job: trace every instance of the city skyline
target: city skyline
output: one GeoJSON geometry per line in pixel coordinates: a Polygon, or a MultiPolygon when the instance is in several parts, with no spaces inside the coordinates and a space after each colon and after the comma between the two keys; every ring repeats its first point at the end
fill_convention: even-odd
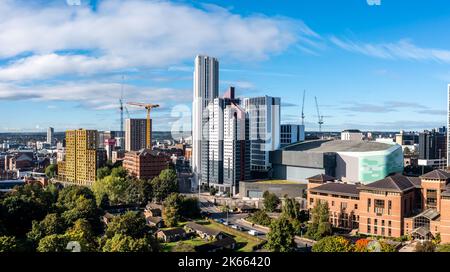
{"type": "MultiPolygon", "coordinates": [[[[190,1],[82,1],[82,6],[68,6],[66,1],[4,1],[0,4],[1,24],[6,26],[0,38],[0,112],[11,117],[0,123],[0,132],[45,132],[49,126],[58,131],[81,128],[104,130],[119,130],[119,99],[123,82],[125,101],[144,100],[161,104],[161,108],[155,111],[155,131],[170,131],[174,121],[180,121],[180,114],[188,114],[186,120],[191,120],[193,59],[199,53],[219,58],[220,64],[219,97],[231,85],[236,87],[236,97],[254,97],[265,95],[281,97],[281,123],[300,123],[301,100],[304,88],[306,92],[306,131],[318,131],[316,111],[313,99],[316,95],[325,120],[323,131],[337,131],[351,128],[382,131],[415,130],[429,129],[446,125],[448,70],[450,59],[447,30],[450,9],[445,1],[433,1],[433,6],[418,2],[400,1],[383,1],[380,6],[369,6],[365,0],[354,0],[342,5],[338,2],[320,1],[290,1],[283,5],[263,1],[256,6],[249,2],[213,0],[207,4],[190,1]],[[167,21],[160,13],[180,15],[177,22],[167,21]],[[87,24],[93,26],[91,34],[83,30],[87,24]],[[155,14],[155,20],[148,19],[148,14],[155,14]]],[[[131,118],[144,118],[143,112],[129,108],[131,118]]],[[[183,128],[189,132],[192,126],[183,122],[183,128]]]]}

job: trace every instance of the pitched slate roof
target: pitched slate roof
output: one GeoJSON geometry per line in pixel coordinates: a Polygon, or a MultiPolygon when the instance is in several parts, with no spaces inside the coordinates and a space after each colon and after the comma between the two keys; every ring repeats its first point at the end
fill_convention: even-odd
{"type": "Polygon", "coordinates": [[[357,187],[358,186],[354,184],[334,183],[327,183],[320,186],[310,189],[311,192],[322,193],[335,194],[349,196],[353,197],[357,197],[359,196],[359,192],[357,187]]]}
{"type": "Polygon", "coordinates": [[[421,182],[419,177],[410,177],[399,174],[394,174],[396,175],[389,176],[383,179],[360,187],[362,189],[369,189],[382,190],[399,192],[403,192],[411,189],[420,187],[421,182]]]}
{"type": "Polygon", "coordinates": [[[443,170],[439,169],[437,169],[421,176],[421,178],[429,179],[433,179],[444,180],[450,179],[450,173],[447,172],[443,170]]]}
{"type": "Polygon", "coordinates": [[[161,232],[165,234],[165,235],[170,237],[171,236],[180,235],[184,235],[186,233],[184,229],[182,228],[174,228],[172,229],[160,230],[157,232],[161,232]]]}
{"type": "Polygon", "coordinates": [[[221,233],[221,231],[206,227],[202,225],[198,224],[194,222],[188,222],[185,226],[193,230],[201,232],[207,234],[211,236],[216,236],[221,233]]]}
{"type": "Polygon", "coordinates": [[[206,252],[219,249],[222,249],[228,246],[233,246],[231,245],[236,244],[236,240],[231,237],[227,236],[222,239],[217,240],[210,243],[205,244],[194,247],[197,252],[206,252]]]}

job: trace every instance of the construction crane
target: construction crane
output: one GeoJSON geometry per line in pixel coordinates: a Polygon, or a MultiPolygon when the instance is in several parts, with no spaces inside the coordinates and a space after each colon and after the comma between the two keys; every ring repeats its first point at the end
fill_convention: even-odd
{"type": "MultiPolygon", "coordinates": [[[[121,93],[120,100],[119,98],[120,110],[120,131],[123,132],[124,130],[124,119],[123,112],[124,108],[123,101],[124,101],[123,96],[124,92],[123,87],[124,76],[122,75],[121,93]]],[[[128,113],[128,110],[127,111],[128,113]]]]}
{"type": "Polygon", "coordinates": [[[151,134],[151,121],[150,114],[152,109],[157,108],[160,106],[157,104],[147,104],[143,103],[129,102],[128,105],[135,106],[139,107],[144,108],[147,110],[147,119],[146,138],[146,148],[148,149],[152,149],[151,134]]]}
{"type": "Polygon", "coordinates": [[[325,117],[322,115],[320,115],[319,106],[317,101],[317,97],[315,97],[316,108],[317,110],[318,120],[319,128],[319,132],[322,132],[322,126],[324,123],[323,118],[325,117]]]}
{"type": "Polygon", "coordinates": [[[305,115],[304,113],[305,97],[306,90],[304,90],[303,95],[302,109],[301,116],[302,122],[302,126],[304,126],[305,115]]]}

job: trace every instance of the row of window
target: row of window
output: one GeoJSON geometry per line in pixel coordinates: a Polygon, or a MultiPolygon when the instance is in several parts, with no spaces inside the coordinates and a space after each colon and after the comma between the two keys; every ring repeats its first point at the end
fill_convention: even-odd
{"type": "MultiPolygon", "coordinates": [[[[373,234],[376,235],[386,236],[385,227],[381,227],[381,231],[382,232],[378,233],[378,228],[379,227],[375,226],[373,228],[373,234]]],[[[388,237],[392,237],[392,232],[391,228],[388,228],[387,235],[388,237]]],[[[372,230],[370,225],[368,225],[367,228],[367,232],[368,234],[372,234],[372,230]]]]}

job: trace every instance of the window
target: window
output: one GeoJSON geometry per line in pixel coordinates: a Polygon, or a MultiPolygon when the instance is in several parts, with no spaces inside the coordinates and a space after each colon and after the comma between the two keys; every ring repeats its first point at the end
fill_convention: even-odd
{"type": "Polygon", "coordinates": [[[374,224],[375,226],[378,225],[378,219],[374,219],[374,224]]]}
{"type": "Polygon", "coordinates": [[[391,237],[392,237],[392,233],[390,228],[388,228],[388,236],[391,237]]]}
{"type": "Polygon", "coordinates": [[[378,229],[377,226],[374,226],[374,234],[377,234],[378,230],[377,232],[378,229]]]}
{"type": "Polygon", "coordinates": [[[358,204],[355,204],[354,207],[355,210],[359,209],[358,208],[358,204]]]}
{"type": "Polygon", "coordinates": [[[427,208],[434,208],[436,207],[437,199],[437,190],[427,189],[426,194],[426,202],[427,208]]]}
{"type": "Polygon", "coordinates": [[[367,224],[370,225],[371,223],[371,219],[369,217],[367,220],[367,224]]]}
{"type": "Polygon", "coordinates": [[[385,229],[383,226],[381,229],[381,235],[384,236],[385,236],[385,229]]]}
{"type": "Polygon", "coordinates": [[[347,203],[346,202],[342,202],[341,205],[341,209],[344,210],[347,208],[347,203]]]}
{"type": "Polygon", "coordinates": [[[331,206],[334,206],[334,201],[332,201],[331,206]]]}
{"type": "Polygon", "coordinates": [[[377,215],[382,215],[384,213],[385,201],[383,200],[379,200],[377,198],[374,202],[374,210],[377,215]]]}
{"type": "Polygon", "coordinates": [[[392,214],[391,213],[392,206],[392,202],[390,199],[388,202],[388,215],[392,214]]]}
{"type": "Polygon", "coordinates": [[[368,199],[367,206],[367,212],[370,212],[371,204],[371,199],[368,199]]]}
{"type": "Polygon", "coordinates": [[[369,224],[367,227],[367,232],[370,233],[371,233],[371,227],[369,224]]]}
{"type": "Polygon", "coordinates": [[[385,220],[382,220],[382,221],[381,225],[384,226],[385,226],[385,220]]]}
{"type": "Polygon", "coordinates": [[[391,221],[388,221],[388,227],[391,227],[392,226],[391,221]]]}
{"type": "Polygon", "coordinates": [[[314,199],[312,198],[310,198],[310,204],[311,206],[314,202],[314,199]]]}

